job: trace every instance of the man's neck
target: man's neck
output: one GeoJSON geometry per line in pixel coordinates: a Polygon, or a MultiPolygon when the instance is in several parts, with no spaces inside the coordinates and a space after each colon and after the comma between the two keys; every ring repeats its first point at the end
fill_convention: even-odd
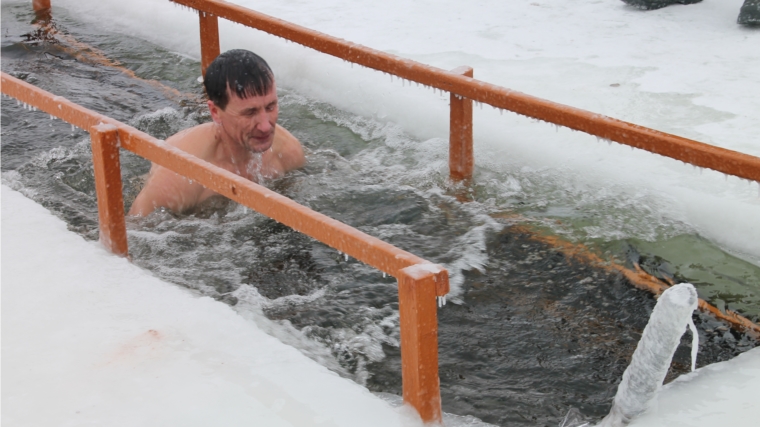
{"type": "Polygon", "coordinates": [[[232,166],[237,169],[236,173],[242,176],[247,176],[247,167],[253,156],[252,152],[229,138],[220,126],[217,126],[215,136],[217,149],[215,154],[216,160],[220,165],[227,164],[232,166]]]}

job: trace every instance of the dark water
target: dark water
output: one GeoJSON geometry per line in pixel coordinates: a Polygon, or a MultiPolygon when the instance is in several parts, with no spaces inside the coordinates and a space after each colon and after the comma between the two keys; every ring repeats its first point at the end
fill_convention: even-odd
{"type": "MultiPolygon", "coordinates": [[[[440,372],[444,411],[478,418],[502,426],[555,426],[572,406],[593,420],[605,415],[655,302],[649,294],[635,289],[620,275],[572,260],[536,237],[546,212],[516,197],[514,212],[496,211],[482,202],[494,188],[478,182],[470,191],[447,182],[444,169],[446,141],[415,141],[393,125],[358,117],[280,87],[281,123],[300,138],[307,150],[308,166],[265,185],[303,204],[432,261],[446,265],[452,273],[456,301],[439,310],[440,372]],[[533,216],[502,215],[542,211],[533,216]]],[[[171,282],[223,301],[254,320],[263,313],[272,333],[335,370],[379,392],[401,394],[397,299],[394,279],[234,203],[216,199],[188,216],[161,212],[128,223],[130,251],[134,263],[171,282]]],[[[36,31],[28,5],[2,5],[2,69],[44,89],[139,128],[161,139],[208,118],[203,108],[198,63],[148,43],[84,27],[60,9],[54,9],[56,34],[47,36],[36,31]]],[[[90,239],[97,239],[97,216],[88,134],[42,113],[26,111],[13,100],[2,100],[2,182],[24,193],[66,221],[71,229],[90,239]]],[[[655,275],[677,281],[701,279],[700,292],[722,280],[746,283],[757,279],[753,269],[723,253],[701,257],[702,269],[680,256],[679,246],[695,247],[692,236],[647,240],[630,239],[600,243],[600,251],[614,258],[636,262],[655,275]],[[721,256],[728,258],[733,274],[712,259],[721,256]]],[[[729,359],[757,343],[705,315],[694,314],[701,338],[698,366],[729,359]]],[[[136,196],[149,163],[128,153],[121,154],[127,204],[136,196]]],[[[691,336],[685,334],[667,379],[688,371],[691,336]]],[[[718,287],[715,298],[756,310],[754,295],[736,297],[718,287]]],[[[583,214],[565,219],[568,223],[583,221],[583,214]]]]}

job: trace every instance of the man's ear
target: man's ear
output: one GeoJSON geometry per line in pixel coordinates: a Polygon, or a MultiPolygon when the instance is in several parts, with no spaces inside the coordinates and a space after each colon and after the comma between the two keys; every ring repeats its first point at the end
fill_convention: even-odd
{"type": "Polygon", "coordinates": [[[219,111],[220,111],[219,107],[212,101],[210,99],[207,103],[212,119],[216,124],[221,124],[221,120],[219,116],[219,111]]]}

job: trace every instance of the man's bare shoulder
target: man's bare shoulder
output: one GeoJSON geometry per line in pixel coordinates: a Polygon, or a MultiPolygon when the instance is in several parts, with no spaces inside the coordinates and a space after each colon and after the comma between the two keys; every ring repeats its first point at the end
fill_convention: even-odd
{"type": "Polygon", "coordinates": [[[214,155],[216,148],[216,127],[213,122],[201,124],[181,131],[166,140],[166,143],[201,159],[208,160],[214,155]]]}
{"type": "Polygon", "coordinates": [[[283,127],[277,125],[274,144],[272,150],[279,165],[279,173],[284,173],[302,167],[305,163],[305,158],[302,145],[299,140],[283,127]]]}

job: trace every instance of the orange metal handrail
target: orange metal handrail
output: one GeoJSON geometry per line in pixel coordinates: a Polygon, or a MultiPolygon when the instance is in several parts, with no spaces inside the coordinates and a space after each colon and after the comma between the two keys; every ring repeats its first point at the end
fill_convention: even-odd
{"type": "Polygon", "coordinates": [[[202,14],[210,14],[278,36],[341,59],[398,76],[405,79],[450,92],[454,95],[583,132],[682,161],[693,165],[760,182],[760,158],[673,135],[587,111],[538,98],[475,79],[457,72],[451,72],[392,55],[312,30],[236,5],[219,0],[169,0],[176,3],[196,9],[202,14]]]}
{"type": "Polygon", "coordinates": [[[443,268],[333,219],[314,211],[262,186],[184,152],[132,127],[78,105],[59,96],[54,95],[2,72],[0,76],[0,91],[8,95],[90,132],[93,140],[93,152],[100,223],[101,241],[109,250],[121,255],[127,255],[126,231],[118,150],[121,147],[197,182],[235,201],[343,252],[398,279],[401,321],[402,371],[404,386],[404,399],[418,410],[424,420],[432,421],[441,420],[441,411],[438,373],[436,296],[445,296],[449,291],[448,272],[443,268]]]}
{"type": "MultiPolygon", "coordinates": [[[[121,147],[183,175],[235,201],[323,242],[348,255],[392,276],[397,277],[401,269],[420,264],[429,264],[425,260],[392,245],[299,204],[290,199],[249,180],[191,155],[130,126],[90,110],[61,97],[52,94],[2,72],[2,92],[87,131],[101,123],[116,126],[121,147]]],[[[444,295],[448,292],[447,285],[441,284],[437,295],[444,295]]]]}

